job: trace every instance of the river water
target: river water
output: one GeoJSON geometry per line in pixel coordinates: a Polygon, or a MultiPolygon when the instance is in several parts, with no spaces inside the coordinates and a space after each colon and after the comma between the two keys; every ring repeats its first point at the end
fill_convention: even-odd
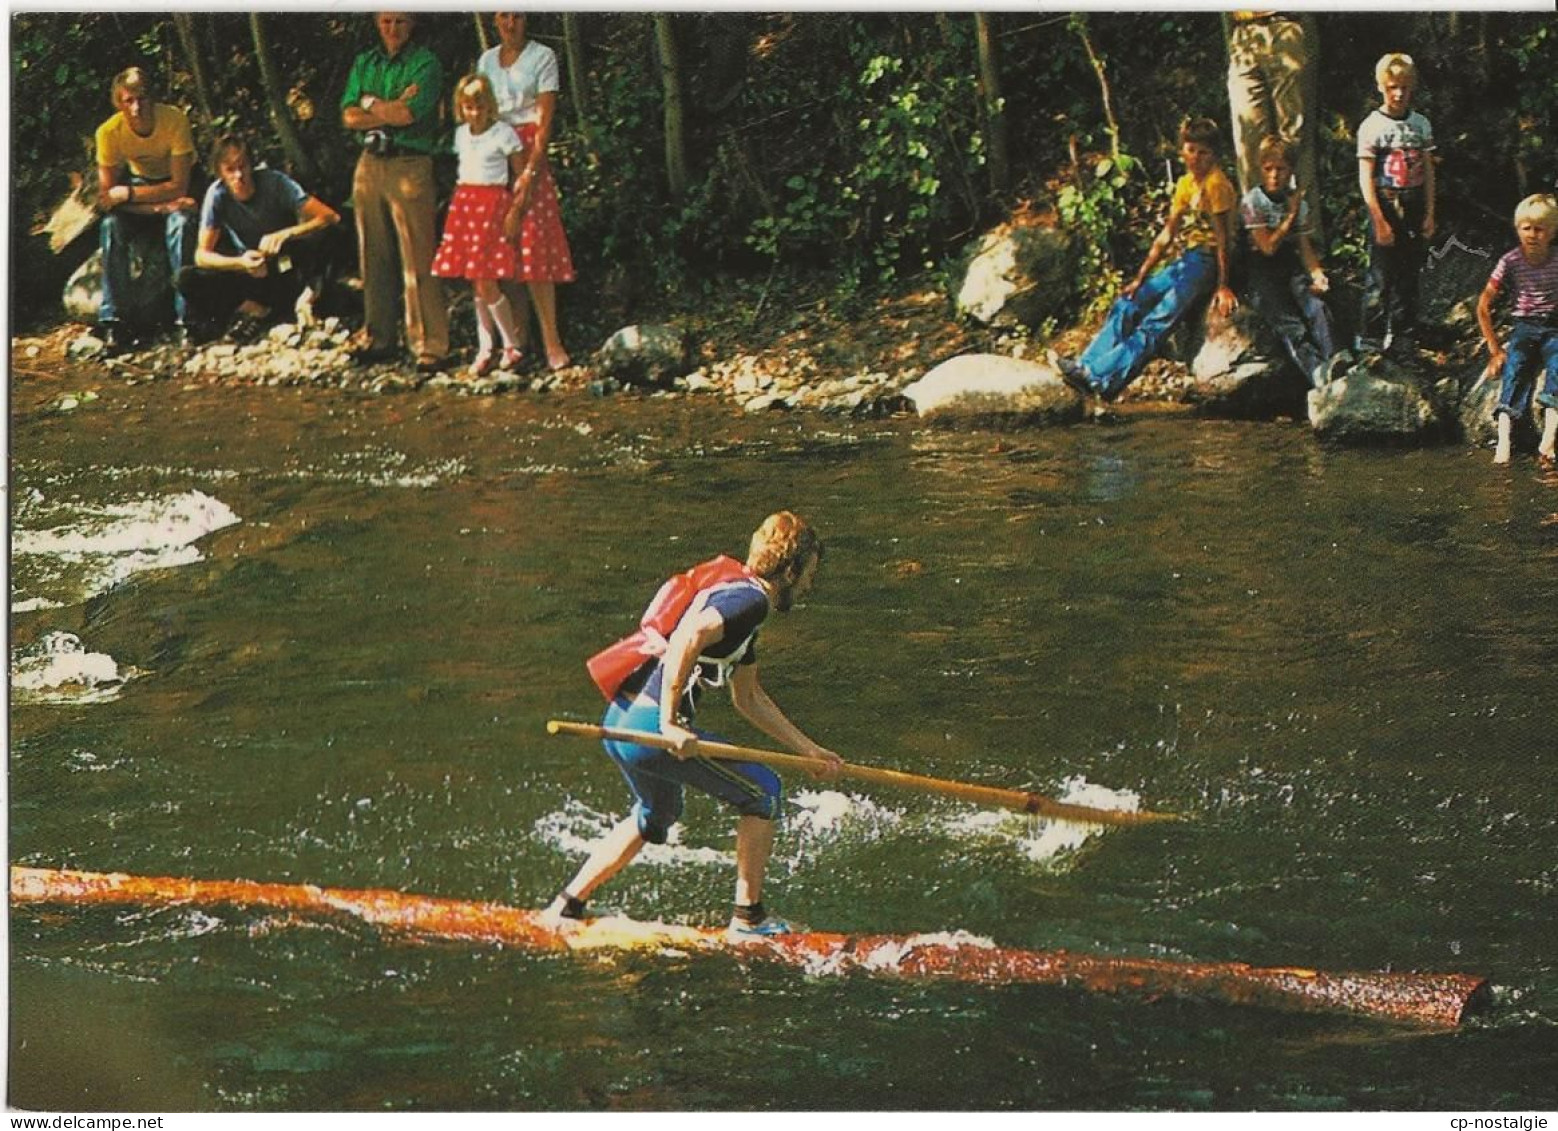
{"type": "MultiPolygon", "coordinates": [[[[524,905],[544,903],[624,806],[625,788],[596,745],[544,734],[548,717],[594,718],[598,701],[581,661],[627,628],[665,574],[744,542],[764,513],[789,506],[821,529],[828,553],[813,596],[763,630],[763,682],[804,728],[854,762],[1195,816],[1184,824],[1103,830],[1044,825],[921,795],[794,779],[767,895],[777,912],[820,929],[875,933],[964,930],[1011,946],[1331,969],[1465,970],[1492,979],[1494,1006],[1453,1033],[1426,1034],[1375,1021],[1043,987],[983,987],[821,976],[713,955],[539,956],[492,946],[406,943],[360,927],[224,909],[15,909],[11,915],[11,1104],[52,1109],[277,1110],[1510,1110],[1558,1106],[1554,673],[1558,657],[1558,485],[1465,448],[1331,452],[1296,425],[1142,417],[1054,430],[966,433],[808,415],[748,417],[700,400],[355,395],[338,391],[112,385],[62,411],[63,384],[28,380],[12,388],[10,861],[43,867],[387,888],[524,905]]],[[[677,841],[644,855],[595,902],[637,917],[714,925],[729,913],[732,820],[695,796],[677,841]]],[[[712,698],[702,719],[737,741],[764,742],[712,698]]]]}

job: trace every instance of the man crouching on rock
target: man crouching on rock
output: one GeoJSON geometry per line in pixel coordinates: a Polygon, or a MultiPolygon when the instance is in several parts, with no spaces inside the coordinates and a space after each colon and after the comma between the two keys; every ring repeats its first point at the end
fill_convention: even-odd
{"type": "Polygon", "coordinates": [[[204,336],[231,319],[235,312],[257,320],[280,314],[294,314],[302,324],[310,321],[325,267],[325,246],[319,235],[339,222],[339,214],[278,170],[254,167],[250,143],[240,134],[230,133],[220,136],[211,149],[210,164],[220,178],[211,184],[203,200],[194,264],[178,273],[178,288],[188,304],[190,320],[204,336]]]}
{"type": "Polygon", "coordinates": [[[781,785],[773,770],[759,764],[699,757],[690,748],[697,739],[717,740],[712,734],[690,729],[701,687],[729,684],[736,709],[766,734],[817,763],[816,777],[835,778],[843,764],[837,754],[817,744],[793,724],[762,688],[757,675],[756,634],[771,609],[785,613],[810,590],[823,548],[813,529],[790,511],[768,517],[753,536],[745,565],[723,556],[668,581],[650,608],[682,605],[659,655],[653,654],[660,641],[640,644],[645,658],[615,687],[600,683],[610,700],[603,721],[605,727],[656,732],[677,743],[674,751],[607,739],[604,748],[623,773],[634,796],[633,811],[595,847],[587,861],[546,910],[549,921],[586,918],[585,900],[636,856],[646,843],[663,844],[681,813],[687,784],[730,804],[737,811],[735,912],[728,929],[733,937],[762,937],[790,932],[787,922],[767,915],[762,902],[762,887],[780,809],[781,785]]]}

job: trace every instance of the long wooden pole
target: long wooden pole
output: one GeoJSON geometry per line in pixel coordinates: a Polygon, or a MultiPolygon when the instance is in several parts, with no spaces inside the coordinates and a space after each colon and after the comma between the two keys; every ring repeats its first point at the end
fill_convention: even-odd
{"type": "MultiPolygon", "coordinates": [[[[867,766],[845,763],[841,775],[858,780],[945,795],[977,804],[1000,807],[1057,820],[1108,825],[1134,825],[1184,819],[1179,813],[1113,810],[1057,801],[1037,793],[974,784],[867,766]]],[[[769,750],[701,740],[692,744],[692,753],[704,757],[755,762],[779,768],[814,772],[817,764],[813,759],[769,750]]],[[[675,745],[661,734],[553,719],[546,724],[549,734],[616,740],[669,750],[675,745]]]]}

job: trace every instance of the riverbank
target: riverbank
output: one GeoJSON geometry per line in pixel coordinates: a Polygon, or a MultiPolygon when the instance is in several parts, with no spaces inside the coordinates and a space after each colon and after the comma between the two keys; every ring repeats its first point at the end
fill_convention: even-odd
{"type": "MultiPolygon", "coordinates": [[[[928,284],[872,299],[841,300],[821,283],[789,287],[780,306],[765,293],[664,312],[655,319],[680,331],[689,343],[689,371],[664,388],[627,387],[606,374],[595,355],[600,345],[620,327],[594,324],[586,314],[569,336],[576,364],[557,372],[548,372],[534,359],[514,373],[495,372],[474,381],[464,373],[475,347],[461,332],[469,318],[464,294],[455,302],[456,348],[444,373],[417,375],[408,363],[360,367],[350,362],[344,347],[354,325],[331,317],[305,329],[286,322],[262,330],[245,328],[197,348],[157,344],[113,358],[101,357],[89,326],[69,321],[38,327],[12,338],[12,371],[19,382],[43,381],[68,387],[67,397],[100,392],[105,384],[309,386],[383,394],[441,391],[476,396],[566,393],[706,397],[748,413],[800,409],[855,416],[882,416],[912,410],[900,392],[936,365],[958,355],[978,352],[1039,361],[1048,347],[1077,350],[1088,340],[1086,328],[1069,329],[1047,341],[1020,331],[998,330],[957,319],[947,296],[928,284]]],[[[1121,398],[1140,407],[1182,405],[1193,383],[1183,364],[1159,359],[1121,398]]]]}

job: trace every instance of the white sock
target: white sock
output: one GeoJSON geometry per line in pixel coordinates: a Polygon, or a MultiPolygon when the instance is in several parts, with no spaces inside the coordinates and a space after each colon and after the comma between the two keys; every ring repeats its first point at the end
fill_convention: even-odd
{"type": "Polygon", "coordinates": [[[1500,412],[1497,417],[1498,436],[1494,459],[1495,463],[1508,463],[1511,455],[1512,425],[1512,416],[1507,412],[1500,412]]]}
{"type": "Polygon", "coordinates": [[[1551,457],[1555,455],[1555,446],[1558,446],[1558,409],[1550,406],[1544,406],[1544,429],[1539,448],[1540,453],[1551,457]]]}
{"type": "Polygon", "coordinates": [[[493,326],[493,319],[486,306],[479,298],[474,298],[473,303],[477,317],[477,327],[479,354],[491,354],[494,343],[492,332],[493,326]]]}
{"type": "Polygon", "coordinates": [[[501,296],[497,301],[486,305],[501,334],[506,348],[511,349],[518,348],[518,332],[507,296],[501,296]]]}

